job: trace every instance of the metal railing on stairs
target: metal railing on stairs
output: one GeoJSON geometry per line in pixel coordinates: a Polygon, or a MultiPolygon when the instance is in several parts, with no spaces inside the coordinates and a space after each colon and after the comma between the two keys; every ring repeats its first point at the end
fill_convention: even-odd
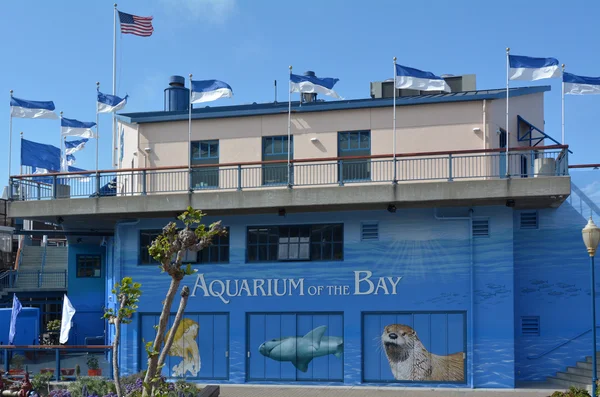
{"type": "MultiPolygon", "coordinates": [[[[541,353],[527,356],[527,359],[532,360],[538,359],[544,356],[577,339],[583,336],[592,331],[592,327],[583,332],[558,344],[551,348],[541,353]]],[[[596,326],[596,329],[600,328],[600,327],[596,326]]]]}

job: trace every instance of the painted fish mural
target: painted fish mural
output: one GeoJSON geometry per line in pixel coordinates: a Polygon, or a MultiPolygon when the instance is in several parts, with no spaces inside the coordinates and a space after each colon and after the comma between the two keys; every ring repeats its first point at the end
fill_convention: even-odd
{"type": "MultiPolygon", "coordinates": [[[[199,349],[196,341],[199,330],[199,324],[188,318],[183,318],[176,331],[173,343],[169,352],[169,356],[176,357],[181,357],[183,360],[172,368],[173,372],[172,377],[184,377],[188,371],[193,377],[197,377],[201,367],[201,362],[199,349]]],[[[168,332],[165,339],[168,339],[170,331],[168,332]]]]}
{"type": "Polygon", "coordinates": [[[321,326],[314,329],[302,337],[286,337],[267,341],[260,345],[259,352],[264,356],[272,359],[276,361],[289,361],[299,370],[303,372],[307,372],[309,363],[315,358],[332,354],[337,358],[341,358],[343,353],[343,337],[324,336],[327,326],[321,326]]]}

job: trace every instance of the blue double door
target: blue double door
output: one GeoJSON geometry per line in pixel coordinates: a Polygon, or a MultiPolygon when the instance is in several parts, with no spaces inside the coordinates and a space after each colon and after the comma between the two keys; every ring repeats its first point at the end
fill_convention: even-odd
{"type": "Polygon", "coordinates": [[[343,371],[344,365],[343,356],[343,315],[339,313],[248,313],[247,318],[247,380],[252,381],[343,381],[343,371]]]}
{"type": "Polygon", "coordinates": [[[466,383],[466,316],[464,312],[378,312],[374,313],[363,313],[363,382],[410,382],[433,383],[466,383]]]}
{"type": "MultiPolygon", "coordinates": [[[[175,333],[175,338],[164,367],[161,375],[170,378],[205,379],[224,380],[229,379],[229,315],[225,313],[186,313],[175,333]]],[[[140,369],[145,370],[147,366],[147,356],[145,348],[146,343],[154,340],[156,333],[155,327],[159,324],[159,314],[141,314],[141,324],[140,369]]],[[[171,315],[169,321],[169,329],[171,328],[175,316],[171,315]]]]}

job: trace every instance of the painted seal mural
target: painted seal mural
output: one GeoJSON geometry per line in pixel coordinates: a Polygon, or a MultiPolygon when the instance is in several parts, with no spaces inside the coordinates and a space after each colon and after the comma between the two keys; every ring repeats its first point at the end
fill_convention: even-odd
{"type": "Polygon", "coordinates": [[[264,356],[272,359],[276,361],[289,361],[299,370],[303,372],[307,372],[310,362],[315,358],[333,354],[336,358],[341,358],[343,353],[343,338],[332,336],[324,336],[327,326],[319,326],[302,337],[286,337],[267,341],[260,345],[259,352],[264,356]]]}
{"type": "MultiPolygon", "coordinates": [[[[188,318],[183,318],[176,331],[173,343],[169,351],[169,355],[173,357],[181,357],[183,360],[172,368],[173,370],[172,377],[184,377],[188,371],[193,377],[197,377],[201,367],[201,362],[199,350],[196,340],[198,335],[199,327],[198,323],[188,318]]],[[[166,338],[170,337],[168,332],[166,338]]]]}
{"type": "Polygon", "coordinates": [[[464,364],[463,351],[443,356],[430,353],[423,344],[412,327],[401,324],[392,324],[386,326],[381,336],[381,341],[387,357],[393,375],[396,380],[425,381],[464,381],[464,364]]]}

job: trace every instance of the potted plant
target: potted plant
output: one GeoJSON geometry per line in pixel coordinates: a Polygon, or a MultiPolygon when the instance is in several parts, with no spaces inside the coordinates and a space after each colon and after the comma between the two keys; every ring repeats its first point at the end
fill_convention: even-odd
{"type": "Polygon", "coordinates": [[[41,370],[40,368],[40,373],[44,374],[48,373],[49,374],[54,374],[55,370],[54,368],[42,368],[41,370]]]}
{"type": "Polygon", "coordinates": [[[66,376],[73,376],[75,372],[75,368],[66,368],[62,369],[61,367],[61,375],[66,376]]]}
{"type": "Polygon", "coordinates": [[[59,345],[59,335],[61,327],[61,320],[56,319],[56,320],[49,321],[46,325],[46,332],[42,334],[42,344],[47,345],[59,345]]]}
{"type": "Polygon", "coordinates": [[[22,374],[25,372],[23,370],[25,358],[24,356],[19,354],[16,354],[12,356],[10,363],[9,375],[17,375],[22,374]]]}
{"type": "Polygon", "coordinates": [[[86,364],[87,362],[88,369],[88,376],[101,376],[102,372],[100,368],[99,369],[98,359],[94,356],[90,355],[87,359],[86,364]]]}

